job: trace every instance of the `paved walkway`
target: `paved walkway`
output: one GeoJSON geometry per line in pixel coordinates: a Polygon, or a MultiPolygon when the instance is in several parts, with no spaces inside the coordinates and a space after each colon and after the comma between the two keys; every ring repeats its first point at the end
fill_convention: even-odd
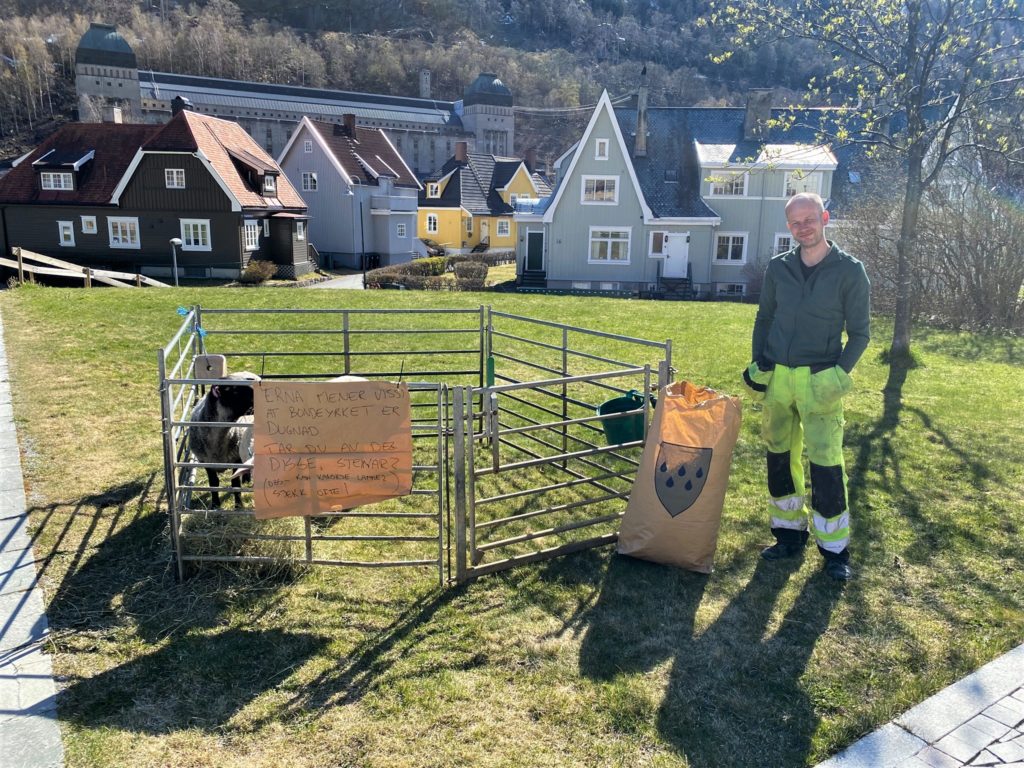
{"type": "Polygon", "coordinates": [[[56,696],[50,657],[43,651],[48,629],[41,589],[37,586],[35,563],[27,530],[28,518],[17,436],[13,418],[8,367],[0,319],[0,768],[56,768],[63,765],[63,750],[56,715],[56,696]]]}

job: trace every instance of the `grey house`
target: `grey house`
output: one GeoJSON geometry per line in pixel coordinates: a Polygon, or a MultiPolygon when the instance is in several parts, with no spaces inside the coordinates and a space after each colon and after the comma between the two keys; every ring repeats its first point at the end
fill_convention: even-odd
{"type": "Polygon", "coordinates": [[[743,296],[767,258],[791,247],[783,210],[788,197],[800,191],[814,191],[829,199],[839,162],[829,147],[819,145],[813,125],[828,119],[826,111],[805,110],[794,128],[771,127],[770,92],[756,92],[746,108],[647,108],[645,87],[641,87],[636,107],[614,109],[604,93],[580,141],[558,161],[556,188],[545,206],[516,216],[520,235],[517,245],[519,284],[553,289],[621,291],[651,295],[743,296]]]}
{"type": "Polygon", "coordinates": [[[342,123],[328,123],[304,117],[281,154],[278,163],[307,202],[310,216],[310,235],[325,265],[357,268],[402,263],[426,252],[416,235],[417,196],[422,186],[381,129],[357,127],[355,115],[345,115],[342,123]]]}

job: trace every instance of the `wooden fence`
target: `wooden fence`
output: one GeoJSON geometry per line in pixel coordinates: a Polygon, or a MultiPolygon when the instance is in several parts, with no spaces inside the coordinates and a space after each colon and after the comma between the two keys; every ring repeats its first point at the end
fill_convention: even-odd
{"type": "Polygon", "coordinates": [[[94,269],[40,254],[16,246],[12,251],[16,259],[0,258],[0,265],[16,270],[19,282],[24,283],[26,274],[56,276],[84,280],[84,287],[91,287],[94,282],[115,287],[132,288],[147,286],[160,287],[169,287],[167,284],[137,273],[131,273],[100,269],[94,269]]]}

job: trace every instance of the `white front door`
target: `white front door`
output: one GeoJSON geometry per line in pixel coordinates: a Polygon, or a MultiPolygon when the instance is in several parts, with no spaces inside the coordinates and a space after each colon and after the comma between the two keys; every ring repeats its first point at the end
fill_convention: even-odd
{"type": "Polygon", "coordinates": [[[689,233],[667,233],[664,247],[665,255],[663,277],[679,279],[688,277],[688,263],[689,233]]]}
{"type": "Polygon", "coordinates": [[[486,220],[481,220],[480,225],[480,242],[489,242],[489,222],[486,220]]]}

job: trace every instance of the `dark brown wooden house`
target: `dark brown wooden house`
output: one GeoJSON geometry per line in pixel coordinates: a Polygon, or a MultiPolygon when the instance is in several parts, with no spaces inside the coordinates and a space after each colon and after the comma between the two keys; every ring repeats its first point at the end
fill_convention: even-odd
{"type": "Polygon", "coordinates": [[[89,266],[140,272],[158,277],[171,275],[172,248],[177,248],[176,256],[180,277],[237,277],[252,258],[276,262],[281,277],[296,277],[314,268],[309,255],[306,204],[273,160],[238,124],[192,112],[178,100],[174,116],[166,125],[70,124],[62,127],[0,179],[0,248],[6,255],[15,246],[89,266]]]}

